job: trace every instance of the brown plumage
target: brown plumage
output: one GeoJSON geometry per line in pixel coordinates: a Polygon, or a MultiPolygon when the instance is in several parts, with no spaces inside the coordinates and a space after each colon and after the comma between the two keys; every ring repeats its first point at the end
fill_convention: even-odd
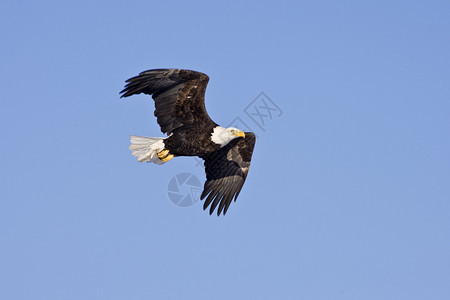
{"type": "Polygon", "coordinates": [[[206,210],[211,203],[210,214],[212,214],[217,205],[220,203],[217,213],[219,216],[223,209],[223,214],[225,215],[233,198],[236,200],[242,188],[248,173],[251,159],[255,143],[255,135],[250,132],[245,132],[245,138],[238,138],[230,142],[222,148],[214,152],[201,156],[205,161],[204,163],[207,180],[204,185],[204,189],[201,195],[201,199],[206,198],[203,208],[206,210]]]}
{"type": "Polygon", "coordinates": [[[205,93],[209,78],[206,74],[194,71],[179,69],[155,69],[141,72],[138,76],[128,79],[124,90],[121,91],[122,97],[126,97],[136,94],[144,93],[152,96],[155,101],[155,115],[163,133],[171,134],[174,130],[183,126],[198,125],[208,127],[217,126],[210,118],[206,111],[204,100],[205,93]]]}

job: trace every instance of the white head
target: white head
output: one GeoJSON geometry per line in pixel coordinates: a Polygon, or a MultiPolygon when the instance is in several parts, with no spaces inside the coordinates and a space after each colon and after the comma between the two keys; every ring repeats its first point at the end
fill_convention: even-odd
{"type": "Polygon", "coordinates": [[[245,135],[244,132],[234,127],[224,128],[220,126],[216,126],[218,127],[215,127],[211,136],[211,140],[215,143],[221,145],[221,147],[225,146],[226,145],[232,140],[239,137],[244,137],[245,139],[245,135]]]}

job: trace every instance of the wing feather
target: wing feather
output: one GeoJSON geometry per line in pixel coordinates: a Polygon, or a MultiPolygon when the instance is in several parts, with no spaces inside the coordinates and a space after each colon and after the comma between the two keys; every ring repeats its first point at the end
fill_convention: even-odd
{"type": "Polygon", "coordinates": [[[236,200],[246,179],[249,169],[255,142],[255,137],[253,133],[245,132],[246,137],[233,140],[230,143],[219,150],[210,154],[203,156],[207,180],[204,185],[204,189],[201,196],[202,200],[206,198],[203,207],[204,211],[210,206],[209,214],[212,214],[218,205],[217,215],[223,214],[225,215],[233,199],[236,200]]]}
{"type": "Polygon", "coordinates": [[[142,93],[151,95],[155,102],[155,109],[154,114],[163,133],[170,134],[178,128],[195,124],[200,124],[205,127],[214,123],[207,113],[204,101],[205,92],[209,79],[208,75],[198,72],[189,70],[177,69],[155,69],[142,72],[137,76],[126,80],[127,84],[121,92],[123,97],[128,97],[132,95],[142,93]]]}

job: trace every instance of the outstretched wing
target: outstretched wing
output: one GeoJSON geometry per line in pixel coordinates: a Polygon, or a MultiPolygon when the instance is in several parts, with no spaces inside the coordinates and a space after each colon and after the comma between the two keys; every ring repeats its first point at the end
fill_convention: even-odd
{"type": "Polygon", "coordinates": [[[245,132],[245,138],[237,138],[233,140],[228,144],[216,152],[201,157],[206,161],[204,163],[207,180],[204,185],[204,189],[201,196],[201,200],[207,197],[204,204],[203,209],[206,209],[211,204],[209,211],[211,215],[218,204],[217,215],[219,216],[221,212],[225,215],[233,198],[236,201],[244,183],[249,170],[252,155],[255,143],[255,135],[250,132],[245,132]]]}
{"type": "Polygon", "coordinates": [[[177,128],[194,124],[200,124],[207,126],[214,122],[210,118],[205,108],[204,99],[206,88],[209,78],[206,74],[190,70],[176,69],[155,69],[142,72],[137,76],[126,80],[127,84],[121,92],[123,97],[127,97],[136,94],[144,93],[152,96],[155,101],[155,115],[163,133],[171,134],[177,128]]]}

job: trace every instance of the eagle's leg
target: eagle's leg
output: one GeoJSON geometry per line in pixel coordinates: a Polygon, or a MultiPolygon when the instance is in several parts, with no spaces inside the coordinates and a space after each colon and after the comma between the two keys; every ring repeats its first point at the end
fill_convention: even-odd
{"type": "Polygon", "coordinates": [[[169,150],[165,149],[157,153],[158,158],[162,161],[165,162],[166,162],[170,160],[175,156],[171,154],[170,155],[169,150]]]}

